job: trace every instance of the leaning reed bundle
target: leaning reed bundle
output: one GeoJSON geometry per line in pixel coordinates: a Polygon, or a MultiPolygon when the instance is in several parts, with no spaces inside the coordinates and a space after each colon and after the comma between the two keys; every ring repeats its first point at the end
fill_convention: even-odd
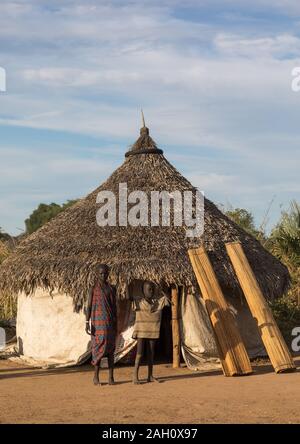
{"type": "Polygon", "coordinates": [[[243,375],[252,373],[251,365],[245,348],[238,330],[233,316],[229,309],[207,254],[203,246],[197,249],[192,249],[188,251],[191,262],[204,299],[205,303],[212,325],[216,337],[216,341],[224,374],[227,376],[243,375]]]}
{"type": "Polygon", "coordinates": [[[272,314],[271,310],[266,301],[261,291],[257,281],[244,252],[241,243],[237,242],[226,243],[226,248],[247,301],[251,312],[257,323],[258,329],[265,347],[276,373],[294,370],[295,366],[286,344],[272,314]]]}

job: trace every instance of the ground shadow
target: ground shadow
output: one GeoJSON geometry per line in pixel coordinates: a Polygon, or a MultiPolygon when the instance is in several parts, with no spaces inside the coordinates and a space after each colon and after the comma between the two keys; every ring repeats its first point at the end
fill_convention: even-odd
{"type": "MultiPolygon", "coordinates": [[[[17,378],[26,377],[24,378],[30,377],[53,376],[61,375],[85,373],[87,372],[92,373],[94,368],[90,365],[84,364],[86,365],[78,366],[61,368],[47,369],[37,369],[29,368],[27,372],[27,367],[7,369],[1,370],[1,372],[6,372],[6,374],[0,374],[0,380],[17,378]],[[17,373],[10,373],[15,371],[17,373]]],[[[195,378],[203,376],[210,376],[222,374],[222,371],[218,370],[210,370],[212,371],[199,372],[195,373],[193,372],[181,375],[174,375],[162,376],[158,378],[161,382],[174,379],[182,379],[195,378]]],[[[117,381],[118,384],[129,382],[133,382],[131,380],[125,381],[117,381]]],[[[141,379],[142,384],[147,383],[142,380],[141,379]]],[[[108,369],[100,369],[103,371],[108,369]]],[[[134,368],[131,365],[130,368],[134,368]]],[[[172,368],[169,369],[172,371],[172,368]]]]}
{"type": "MultiPolygon", "coordinates": [[[[70,367],[46,369],[38,369],[31,367],[25,367],[1,369],[0,372],[6,374],[0,374],[0,380],[27,377],[53,376],[80,373],[92,373],[93,369],[92,365],[86,364],[70,367]]],[[[199,371],[182,374],[178,374],[162,376],[158,378],[160,382],[185,379],[206,377],[207,376],[223,376],[223,373],[221,369],[211,369],[213,370],[199,371]]],[[[269,373],[274,373],[274,369],[270,363],[261,365],[256,365],[252,363],[253,373],[249,375],[233,376],[234,378],[247,377],[253,377],[269,373]]],[[[295,364],[297,368],[294,372],[300,373],[300,358],[295,359],[295,364]]],[[[116,384],[123,384],[133,382],[130,380],[117,381],[116,384]]],[[[172,367],[170,367],[170,372],[172,372],[172,367]]],[[[147,382],[142,381],[142,385],[147,382]]],[[[108,369],[100,369],[102,371],[108,369]]],[[[130,366],[128,367],[132,368],[134,367],[130,366]]],[[[282,374],[289,373],[287,372],[282,374]]]]}
{"type": "MultiPolygon", "coordinates": [[[[85,365],[83,366],[69,367],[49,369],[34,369],[31,367],[28,369],[31,371],[23,371],[27,369],[26,367],[22,367],[18,373],[11,373],[0,375],[0,380],[12,378],[25,377],[44,376],[63,375],[75,373],[82,373],[94,371],[93,370],[92,366],[85,365]]],[[[0,371],[5,372],[15,371],[14,369],[6,369],[0,371]]]]}

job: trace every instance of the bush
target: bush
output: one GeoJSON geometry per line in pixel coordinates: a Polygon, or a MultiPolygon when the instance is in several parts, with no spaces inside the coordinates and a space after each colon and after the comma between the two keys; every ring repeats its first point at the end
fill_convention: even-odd
{"type": "Polygon", "coordinates": [[[297,303],[293,301],[287,296],[270,303],[271,308],[275,319],[282,334],[289,348],[291,348],[291,343],[293,338],[292,331],[294,327],[300,327],[300,308],[297,303]]]}

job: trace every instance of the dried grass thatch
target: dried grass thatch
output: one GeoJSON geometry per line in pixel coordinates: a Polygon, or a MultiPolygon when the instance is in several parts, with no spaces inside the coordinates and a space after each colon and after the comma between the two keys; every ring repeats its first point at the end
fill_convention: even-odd
{"type": "Polygon", "coordinates": [[[9,254],[9,250],[6,244],[0,240],[0,265],[1,263],[9,254]]]}
{"type": "MultiPolygon", "coordinates": [[[[128,191],[142,190],[148,193],[154,191],[196,190],[166,159],[149,135],[148,129],[144,127],[141,131],[141,136],[126,155],[124,163],[96,190],[63,212],[30,236],[26,238],[4,262],[0,269],[0,288],[15,292],[24,291],[29,294],[38,286],[50,289],[56,288],[73,296],[75,307],[80,308],[86,299],[87,287],[91,285],[95,277],[96,264],[105,263],[111,265],[111,281],[118,285],[119,295],[124,295],[126,286],[134,279],[148,279],[157,282],[163,281],[169,284],[183,285],[195,289],[197,285],[187,252],[188,248],[200,246],[201,238],[192,244],[186,236],[185,227],[99,227],[96,222],[96,212],[100,206],[96,202],[96,197],[99,191],[108,190],[118,193],[119,183],[127,183],[128,191]]],[[[286,267],[263,248],[259,242],[240,228],[223,214],[211,201],[205,198],[205,230],[202,240],[211,260],[219,281],[225,293],[241,294],[239,285],[226,252],[224,243],[236,240],[241,241],[252,267],[265,295],[271,298],[281,295],[289,284],[289,275],[286,267]]]]}

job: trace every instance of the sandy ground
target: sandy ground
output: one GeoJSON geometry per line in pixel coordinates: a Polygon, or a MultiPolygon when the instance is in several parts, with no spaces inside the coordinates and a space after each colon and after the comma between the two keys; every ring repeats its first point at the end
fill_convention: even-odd
{"type": "MultiPolygon", "coordinates": [[[[160,384],[154,383],[135,386],[131,383],[132,367],[117,367],[115,373],[117,385],[96,387],[92,385],[92,369],[90,365],[64,369],[45,370],[28,368],[6,360],[0,360],[0,423],[169,423],[300,423],[300,359],[295,361],[298,367],[297,372],[277,375],[269,365],[254,366],[255,372],[252,376],[225,378],[220,371],[192,372],[186,368],[175,370],[165,364],[155,366],[156,375],[162,380],[160,384]]],[[[100,372],[104,383],[107,379],[107,369],[100,372]]],[[[141,377],[146,377],[146,368],[142,367],[141,377]]]]}

